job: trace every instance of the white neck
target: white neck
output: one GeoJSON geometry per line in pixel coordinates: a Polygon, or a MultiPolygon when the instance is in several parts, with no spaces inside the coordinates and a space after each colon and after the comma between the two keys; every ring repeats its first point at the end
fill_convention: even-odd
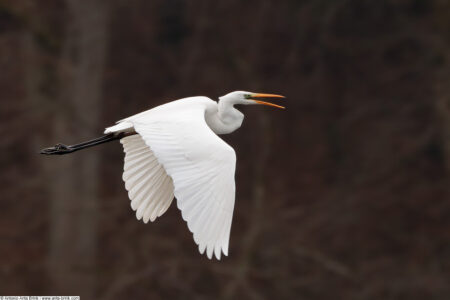
{"type": "Polygon", "coordinates": [[[226,134],[230,133],[234,131],[240,127],[244,118],[243,114],[233,106],[235,104],[230,99],[224,98],[220,98],[218,103],[217,110],[206,115],[206,120],[211,129],[217,134],[226,134]]]}

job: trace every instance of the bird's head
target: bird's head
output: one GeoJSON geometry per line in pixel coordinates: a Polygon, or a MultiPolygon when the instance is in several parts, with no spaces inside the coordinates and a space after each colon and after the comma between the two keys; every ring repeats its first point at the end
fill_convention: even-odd
{"type": "Polygon", "coordinates": [[[281,95],[261,93],[256,93],[244,91],[235,91],[218,98],[222,101],[229,102],[233,104],[241,104],[246,105],[255,104],[266,105],[284,109],[285,107],[275,104],[268,102],[262,101],[267,99],[282,98],[286,98],[281,95]]]}

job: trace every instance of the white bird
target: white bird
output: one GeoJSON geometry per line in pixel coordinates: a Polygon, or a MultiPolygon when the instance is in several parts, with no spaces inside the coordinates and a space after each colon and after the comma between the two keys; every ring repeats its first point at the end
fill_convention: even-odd
{"type": "Polygon", "coordinates": [[[241,126],[244,116],[234,105],[262,104],[280,108],[284,107],[260,100],[266,98],[285,98],[280,95],[235,91],[219,98],[218,102],[204,96],[190,97],[170,102],[119,121],[113,126],[106,128],[105,135],[99,138],[76,145],[68,146],[61,144],[42,150],[41,154],[65,154],[96,145],[118,139],[123,145],[125,154],[123,178],[133,209],[138,220],[143,219],[144,223],[153,221],[167,210],[175,196],[178,207],[191,232],[201,254],[205,252],[210,260],[213,254],[220,260],[222,251],[227,257],[232,219],[235,200],[235,175],[236,155],[234,149],[216,135],[231,133],[241,126]]]}

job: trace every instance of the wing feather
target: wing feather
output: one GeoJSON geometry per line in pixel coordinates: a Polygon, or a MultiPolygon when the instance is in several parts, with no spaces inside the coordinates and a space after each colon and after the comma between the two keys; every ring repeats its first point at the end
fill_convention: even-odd
{"type": "Polygon", "coordinates": [[[165,211],[156,210],[156,203],[164,206],[166,211],[173,199],[173,183],[171,177],[167,175],[164,168],[158,161],[151,149],[145,143],[139,135],[133,135],[121,139],[124,149],[125,154],[123,179],[130,199],[132,209],[136,211],[137,220],[143,217],[146,224],[149,220],[154,221],[157,216],[161,216],[165,211]],[[165,186],[161,186],[163,182],[165,186]]]}
{"type": "Polygon", "coordinates": [[[150,191],[144,200],[145,201],[142,201],[137,210],[136,213],[137,218],[140,219],[143,217],[144,212],[147,207],[151,205],[156,201],[159,196],[161,192],[161,187],[164,180],[166,176],[165,176],[163,168],[159,168],[158,172],[154,175],[155,180],[153,185],[150,191]]]}

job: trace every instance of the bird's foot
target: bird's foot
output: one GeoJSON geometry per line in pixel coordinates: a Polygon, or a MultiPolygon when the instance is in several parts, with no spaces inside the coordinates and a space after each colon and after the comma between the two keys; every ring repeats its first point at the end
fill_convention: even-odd
{"type": "Polygon", "coordinates": [[[53,147],[46,148],[40,151],[41,154],[49,155],[60,154],[58,155],[69,153],[75,151],[69,146],[68,146],[58,143],[60,144],[57,144],[53,147]]]}

